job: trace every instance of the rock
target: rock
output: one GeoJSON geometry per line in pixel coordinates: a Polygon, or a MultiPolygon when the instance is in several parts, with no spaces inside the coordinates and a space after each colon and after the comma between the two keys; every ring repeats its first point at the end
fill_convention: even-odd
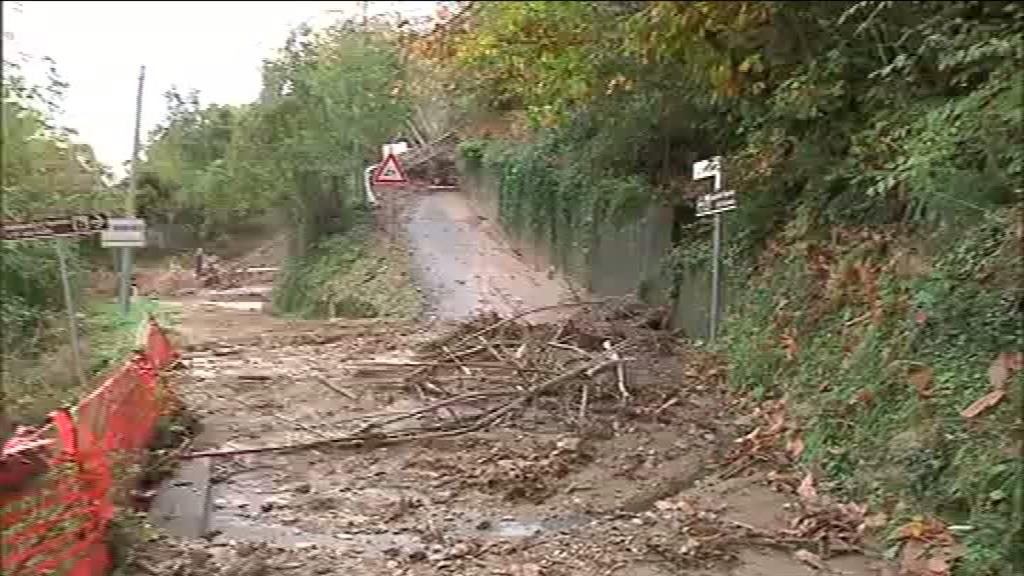
{"type": "Polygon", "coordinates": [[[217,509],[223,509],[229,507],[229,502],[225,499],[219,498],[214,501],[214,507],[217,509]]]}
{"type": "Polygon", "coordinates": [[[222,573],[222,576],[265,576],[270,573],[267,564],[264,559],[259,556],[251,556],[247,558],[241,558],[226,566],[222,573]]]}
{"type": "Polygon", "coordinates": [[[485,519],[477,523],[476,529],[482,531],[489,530],[492,526],[492,521],[485,519]]]}
{"type": "Polygon", "coordinates": [[[577,437],[570,436],[562,439],[557,442],[556,447],[560,450],[572,452],[578,451],[581,443],[581,439],[577,437]]]}
{"type": "Polygon", "coordinates": [[[426,560],[428,556],[426,550],[422,547],[418,547],[413,549],[407,553],[407,559],[411,562],[420,562],[426,560]]]}
{"type": "Polygon", "coordinates": [[[291,486],[291,491],[302,494],[307,494],[311,492],[311,484],[308,482],[301,482],[291,486]]]}
{"type": "Polygon", "coordinates": [[[397,547],[390,547],[383,550],[382,549],[382,553],[385,557],[390,558],[395,558],[401,555],[401,549],[397,547]]]}
{"type": "Polygon", "coordinates": [[[252,543],[246,542],[241,542],[236,544],[235,549],[235,554],[240,558],[244,558],[250,556],[255,552],[256,548],[252,543]]]}
{"type": "Polygon", "coordinates": [[[472,552],[474,547],[470,544],[465,542],[459,542],[452,547],[448,554],[448,557],[453,558],[458,558],[463,557],[468,555],[472,552]]]}

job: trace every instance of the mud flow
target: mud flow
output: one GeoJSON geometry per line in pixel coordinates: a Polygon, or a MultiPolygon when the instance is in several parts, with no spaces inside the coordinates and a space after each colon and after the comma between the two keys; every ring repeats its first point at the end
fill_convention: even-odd
{"type": "MultiPolygon", "coordinates": [[[[171,299],[181,312],[180,342],[186,353],[174,379],[184,401],[203,418],[203,428],[175,476],[162,483],[149,517],[168,534],[144,548],[130,567],[138,573],[211,574],[482,575],[537,576],[612,574],[642,576],[680,575],[793,576],[818,573],[877,574],[851,524],[856,513],[824,504],[812,509],[795,494],[799,480],[775,473],[780,467],[733,441],[759,424],[724,393],[724,370],[712,357],[687,347],[659,329],[658,313],[635,305],[571,306],[546,317],[507,318],[517,310],[565,302],[567,293],[555,280],[537,275],[485,231],[456,191],[417,199],[408,212],[409,239],[441,319],[434,322],[359,320],[300,321],[273,317],[266,308],[273,276],[226,288],[200,288],[171,299]]],[[[250,263],[264,275],[279,261],[250,263]]]]}

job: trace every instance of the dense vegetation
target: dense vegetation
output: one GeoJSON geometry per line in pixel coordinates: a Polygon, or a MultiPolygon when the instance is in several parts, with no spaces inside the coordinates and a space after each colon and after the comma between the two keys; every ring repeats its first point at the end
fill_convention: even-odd
{"type": "MultiPolygon", "coordinates": [[[[4,221],[38,218],[93,211],[111,211],[121,205],[113,189],[107,185],[109,170],[97,162],[90,145],[77,141],[74,130],[59,124],[62,98],[67,85],[59,76],[51,60],[46,86],[34,86],[22,76],[18,63],[5,60],[3,64],[2,137],[0,141],[0,158],[2,162],[2,217],[4,221]]],[[[0,361],[3,365],[0,395],[0,434],[5,434],[11,422],[4,422],[6,410],[14,412],[13,418],[34,421],[48,410],[74,398],[77,391],[76,377],[68,365],[67,350],[55,363],[40,363],[37,358],[62,347],[66,324],[55,240],[24,240],[0,242],[0,361]],[[54,369],[42,369],[44,364],[51,364],[54,369]]],[[[65,241],[75,298],[81,304],[89,259],[100,252],[96,239],[65,241]]]]}
{"type": "Polygon", "coordinates": [[[503,224],[561,252],[551,258],[563,265],[585,261],[598,227],[653,202],[675,206],[674,249],[665,266],[676,291],[688,271],[707,267],[708,223],[693,219],[692,198],[701,188],[690,181],[691,162],[714,154],[726,157],[727,185],[741,194],[740,209],[728,216],[729,319],[721,347],[733,363],[732,385],[761,398],[786,398],[803,431],[802,465],[822,472],[836,491],[886,511],[895,527],[918,513],[973,527],[963,536],[969,551],[956,565],[958,575],[994,575],[1024,569],[1024,466],[1013,430],[1024,399],[1024,374],[990,382],[989,369],[1022,348],[1021,182],[1024,175],[1024,4],[1004,2],[474,2],[446,26],[419,40],[416,52],[444,72],[448,99],[459,103],[473,139],[461,145],[463,169],[495,180],[503,224]],[[959,413],[992,387],[1005,386],[1010,397],[974,419],[959,413]]]}
{"type": "Polygon", "coordinates": [[[186,225],[198,241],[208,240],[242,223],[268,219],[291,232],[290,260],[274,301],[285,312],[310,313],[334,308],[314,298],[307,276],[324,254],[314,249],[337,235],[353,238],[364,235],[346,235],[359,219],[354,210],[364,202],[362,171],[408,114],[400,89],[402,72],[397,45],[386,31],[343,23],[317,33],[303,26],[292,33],[275,59],[264,62],[262,93],[257,101],[245,106],[201,105],[197,94],[168,93],[168,118],[151,136],[141,177],[141,210],[154,220],[186,225]]]}

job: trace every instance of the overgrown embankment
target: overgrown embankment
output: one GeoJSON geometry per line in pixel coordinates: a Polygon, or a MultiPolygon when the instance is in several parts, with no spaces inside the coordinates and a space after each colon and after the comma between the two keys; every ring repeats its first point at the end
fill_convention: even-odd
{"type": "Polygon", "coordinates": [[[348,231],[326,237],[301,257],[290,261],[280,274],[275,287],[273,302],[276,311],[307,317],[335,318],[340,317],[367,317],[414,318],[420,313],[421,299],[410,280],[407,255],[401,247],[385,243],[376,232],[371,213],[357,211],[355,222],[348,231]]]}
{"type": "MultiPolygon", "coordinates": [[[[634,274],[633,290],[663,295],[685,327],[706,325],[710,222],[695,219],[692,200],[707,188],[691,181],[691,162],[715,155],[725,156],[725,186],[738,191],[739,209],[725,217],[726,324],[719,349],[729,357],[733,388],[761,399],[785,400],[799,433],[788,438],[806,470],[842,495],[886,514],[893,556],[929,538],[915,516],[941,519],[938,532],[953,530],[966,546],[964,555],[935,561],[937,573],[975,576],[1017,573],[1024,569],[1024,442],[1018,437],[1024,384],[1019,358],[1024,348],[1020,206],[1024,173],[1024,10],[1018,2],[697,2],[691,3],[479,2],[420,42],[421,53],[443,70],[472,125],[461,148],[464,175],[488,180],[502,224],[552,247],[552,262],[602,278],[616,273],[595,268],[595,247],[610,236],[600,228],[619,218],[645,229],[663,225],[638,219],[651,206],[670,214],[661,275],[634,274]],[[512,119],[511,126],[494,128],[493,117],[512,119]]],[[[626,237],[622,268],[633,266],[643,252],[626,237]]]]}

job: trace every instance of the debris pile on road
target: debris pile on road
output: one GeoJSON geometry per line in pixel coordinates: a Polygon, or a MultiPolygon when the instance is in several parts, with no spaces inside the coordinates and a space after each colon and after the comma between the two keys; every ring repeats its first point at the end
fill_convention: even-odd
{"type": "Polygon", "coordinates": [[[660,400],[663,396],[656,387],[645,387],[639,398],[630,388],[627,364],[635,359],[630,352],[654,353],[668,345],[663,335],[648,328],[649,319],[637,314],[634,323],[621,320],[632,312],[622,306],[574,316],[558,324],[528,324],[515,317],[505,319],[486,314],[459,325],[455,330],[422,346],[419,356],[410,361],[349,363],[344,368],[367,372],[383,369],[402,371],[401,384],[419,397],[424,406],[409,411],[367,415],[347,434],[303,443],[192,454],[191,457],[335,446],[374,446],[420,439],[449,437],[482,430],[523,415],[532,404],[556,413],[580,427],[585,426],[591,413],[635,410],[636,400],[660,400]]]}

